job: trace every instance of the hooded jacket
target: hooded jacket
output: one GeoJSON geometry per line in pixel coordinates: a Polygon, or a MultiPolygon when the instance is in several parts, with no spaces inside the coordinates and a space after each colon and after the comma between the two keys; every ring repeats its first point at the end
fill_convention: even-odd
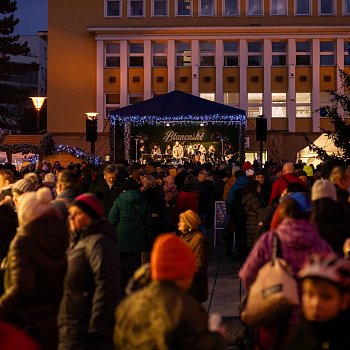
{"type": "Polygon", "coordinates": [[[68,231],[56,209],[51,209],[24,227],[19,227],[15,237],[11,243],[7,258],[7,266],[5,274],[5,292],[0,299],[0,314],[2,318],[9,319],[20,314],[30,335],[37,339],[43,349],[51,349],[57,346],[57,313],[62,294],[63,282],[66,271],[67,261],[65,253],[68,241],[68,231]]]}
{"type": "Polygon", "coordinates": [[[133,252],[141,252],[148,251],[149,247],[149,239],[147,231],[147,225],[151,227],[151,209],[148,203],[138,190],[128,190],[121,193],[114,202],[109,215],[109,220],[114,229],[115,229],[118,240],[118,245],[119,251],[128,253],[133,252]]]}
{"type": "Polygon", "coordinates": [[[107,350],[111,349],[114,320],[113,314],[120,297],[119,266],[119,259],[115,236],[112,227],[106,218],[102,218],[93,222],[81,231],[76,233],[75,240],[71,244],[67,252],[68,260],[68,268],[65,280],[64,292],[60,307],[58,320],[59,328],[59,350],[77,349],[81,350],[94,349],[107,350]]]}

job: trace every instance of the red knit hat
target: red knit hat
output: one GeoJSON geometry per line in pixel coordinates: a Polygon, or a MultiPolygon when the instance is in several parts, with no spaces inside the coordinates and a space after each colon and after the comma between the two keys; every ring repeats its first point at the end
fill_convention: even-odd
{"type": "Polygon", "coordinates": [[[76,197],[74,201],[72,202],[71,206],[76,206],[80,207],[83,211],[93,219],[96,219],[103,216],[104,214],[103,205],[97,197],[92,193],[85,193],[76,197]]]}
{"type": "Polygon", "coordinates": [[[249,169],[253,169],[252,164],[248,161],[247,161],[243,164],[242,168],[242,172],[243,170],[244,172],[249,169]]]}
{"type": "Polygon", "coordinates": [[[156,238],[151,254],[151,271],[152,279],[155,280],[171,281],[187,277],[193,276],[196,270],[196,263],[194,254],[188,245],[182,241],[174,234],[167,233],[159,236],[156,238]]]}

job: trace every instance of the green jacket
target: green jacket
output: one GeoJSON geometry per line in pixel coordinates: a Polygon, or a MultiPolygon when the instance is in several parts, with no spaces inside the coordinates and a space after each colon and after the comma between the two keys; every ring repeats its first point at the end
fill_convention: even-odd
{"type": "Polygon", "coordinates": [[[149,236],[147,233],[147,225],[151,225],[151,208],[138,190],[128,190],[121,193],[114,202],[108,217],[110,222],[116,231],[118,243],[119,252],[143,252],[149,250],[149,236]]]}
{"type": "Polygon", "coordinates": [[[114,334],[115,349],[142,350],[217,350],[226,349],[225,341],[222,335],[216,332],[209,332],[207,324],[207,314],[203,307],[197,302],[171,282],[166,282],[154,281],[154,282],[123,300],[116,310],[116,322],[114,334]]]}

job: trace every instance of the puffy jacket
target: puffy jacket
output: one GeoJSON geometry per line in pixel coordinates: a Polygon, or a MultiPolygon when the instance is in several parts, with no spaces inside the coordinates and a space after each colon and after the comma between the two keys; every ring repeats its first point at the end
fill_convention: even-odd
{"type": "Polygon", "coordinates": [[[68,268],[64,288],[64,293],[60,307],[58,322],[59,326],[59,350],[84,350],[91,349],[108,350],[112,349],[112,337],[114,322],[114,310],[120,298],[119,265],[118,252],[113,229],[105,217],[94,222],[77,234],[76,239],[71,245],[68,251],[68,268]]]}

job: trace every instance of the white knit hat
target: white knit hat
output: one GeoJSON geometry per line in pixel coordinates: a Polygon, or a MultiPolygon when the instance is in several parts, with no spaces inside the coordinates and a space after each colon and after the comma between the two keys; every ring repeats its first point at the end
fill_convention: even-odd
{"type": "Polygon", "coordinates": [[[18,216],[19,226],[23,227],[41,216],[52,208],[50,204],[53,198],[51,192],[47,187],[37,189],[39,190],[35,192],[27,192],[20,196],[19,199],[18,212],[18,216]]]}
{"type": "Polygon", "coordinates": [[[316,180],[312,187],[311,194],[311,200],[314,201],[318,199],[325,198],[330,198],[334,200],[335,201],[337,201],[337,197],[336,190],[335,186],[328,180],[324,179],[318,179],[320,180],[316,180]]]}

